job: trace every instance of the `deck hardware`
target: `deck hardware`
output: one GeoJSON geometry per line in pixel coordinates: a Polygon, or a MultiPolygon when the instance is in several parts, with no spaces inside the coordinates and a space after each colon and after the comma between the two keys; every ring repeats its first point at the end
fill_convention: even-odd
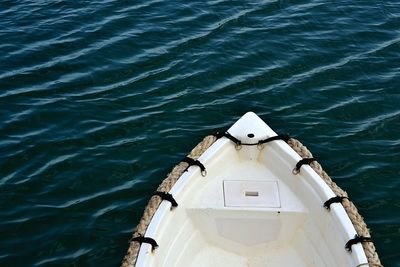
{"type": "MultiPolygon", "coordinates": [[[[225,131],[219,131],[213,135],[218,139],[224,137],[228,138],[230,140],[235,144],[235,149],[239,150],[244,146],[257,146],[258,149],[261,150],[263,149],[264,145],[265,144],[272,141],[278,140],[282,140],[286,142],[291,138],[288,134],[282,134],[271,137],[265,138],[267,139],[260,140],[256,143],[243,143],[237,138],[231,135],[229,132],[225,131]]],[[[247,137],[252,138],[256,136],[252,133],[248,133],[247,137]]]]}
{"type": "Polygon", "coordinates": [[[201,171],[201,174],[204,178],[207,174],[207,172],[205,166],[198,160],[193,159],[189,157],[185,157],[185,158],[181,160],[181,162],[185,162],[189,164],[186,170],[185,171],[191,166],[195,165],[199,167],[201,171]]]}
{"type": "Polygon", "coordinates": [[[255,191],[245,191],[245,196],[250,197],[257,197],[259,196],[259,192],[255,191]]]}
{"type": "Polygon", "coordinates": [[[314,158],[304,158],[300,160],[296,165],[292,172],[295,176],[296,175],[300,173],[300,169],[302,165],[306,164],[308,165],[312,162],[317,160],[314,158]]]}
{"type": "Polygon", "coordinates": [[[170,193],[160,191],[156,191],[154,194],[155,196],[159,196],[162,200],[166,200],[170,202],[171,204],[171,210],[176,207],[178,206],[178,204],[174,198],[170,193]]]}
{"type": "Polygon", "coordinates": [[[145,237],[141,235],[140,235],[131,239],[131,242],[139,242],[141,246],[142,243],[147,243],[151,245],[152,247],[152,253],[158,246],[158,245],[156,241],[152,238],[148,237],[145,237]]]}
{"type": "Polygon", "coordinates": [[[356,234],[354,238],[349,240],[345,245],[345,249],[350,252],[352,251],[352,250],[351,246],[355,244],[366,242],[372,242],[372,241],[371,237],[367,237],[361,236],[357,234],[356,234]]]}
{"type": "Polygon", "coordinates": [[[274,136],[258,141],[257,145],[256,143],[258,149],[261,150],[263,149],[265,144],[270,142],[278,140],[282,140],[286,142],[290,139],[290,136],[287,134],[281,134],[274,136]]]}
{"type": "Polygon", "coordinates": [[[348,199],[348,197],[344,196],[337,196],[333,197],[327,200],[323,205],[323,207],[327,209],[327,210],[331,210],[330,209],[331,204],[336,203],[342,203],[344,199],[348,199]]]}

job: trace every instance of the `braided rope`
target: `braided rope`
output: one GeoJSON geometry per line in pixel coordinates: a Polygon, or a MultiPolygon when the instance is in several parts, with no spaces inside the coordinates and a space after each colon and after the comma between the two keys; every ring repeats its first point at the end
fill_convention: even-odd
{"type": "MultiPolygon", "coordinates": [[[[147,205],[144,211],[143,215],[134,231],[133,238],[139,236],[144,236],[152,218],[162,201],[159,196],[152,196],[147,205]]],[[[172,169],[172,170],[162,182],[157,189],[156,191],[169,192],[173,186],[187,168],[189,164],[185,162],[181,162],[172,169]]],[[[136,263],[140,247],[140,243],[131,241],[128,249],[127,253],[124,258],[121,267],[134,267],[136,263]]],[[[216,140],[215,136],[210,135],[206,137],[189,153],[188,157],[195,159],[198,159],[216,140]]]]}
{"type": "MultiPolygon", "coordinates": [[[[362,216],[359,214],[357,209],[353,202],[346,198],[341,202],[355,228],[358,235],[363,236],[369,237],[370,233],[364,220],[362,216]]],[[[348,197],[348,194],[336,184],[322,168],[322,167],[317,161],[313,161],[310,165],[314,170],[325,182],[332,190],[336,195],[341,196],[348,197]]],[[[362,243],[364,251],[367,257],[370,266],[375,266],[384,267],[381,263],[373,242],[366,242],[362,243]]],[[[308,158],[313,157],[311,153],[302,143],[295,139],[291,138],[287,143],[303,158],[308,158]]]]}
{"type": "MultiPolygon", "coordinates": [[[[151,197],[145,209],[142,217],[134,232],[133,237],[144,236],[152,218],[162,201],[161,198],[155,195],[151,197]]],[[[347,213],[357,232],[361,236],[370,236],[370,233],[362,217],[353,203],[346,198],[342,203],[347,213]]],[[[173,169],[157,188],[157,191],[169,192],[170,190],[189,165],[187,162],[181,162],[173,168],[173,169]]],[[[314,170],[326,183],[336,195],[341,196],[348,197],[348,194],[337,185],[322,168],[320,164],[316,161],[313,161],[310,165],[314,170]]],[[[121,265],[123,267],[134,267],[136,263],[140,247],[139,242],[130,242],[130,245],[121,265]]],[[[216,141],[216,137],[211,135],[204,138],[202,142],[197,145],[188,155],[190,158],[197,159],[216,141]]],[[[384,267],[381,263],[373,243],[371,242],[366,242],[362,244],[367,257],[369,266],[384,267]]],[[[294,151],[304,158],[308,158],[312,157],[311,152],[301,143],[297,139],[289,138],[288,143],[294,151]]]]}

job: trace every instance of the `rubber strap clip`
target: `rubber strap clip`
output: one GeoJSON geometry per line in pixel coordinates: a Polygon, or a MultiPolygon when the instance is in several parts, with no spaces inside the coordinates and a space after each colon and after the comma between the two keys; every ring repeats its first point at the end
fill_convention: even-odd
{"type": "Polygon", "coordinates": [[[260,150],[262,149],[264,144],[273,141],[278,140],[282,140],[286,142],[291,138],[288,134],[283,134],[267,138],[263,140],[261,140],[256,143],[242,143],[242,141],[232,135],[227,131],[223,131],[219,131],[214,134],[214,136],[218,139],[225,137],[232,141],[235,145],[235,149],[240,150],[242,146],[242,145],[251,146],[256,145],[260,150]]]}
{"type": "Polygon", "coordinates": [[[300,173],[300,170],[301,166],[306,164],[308,165],[312,162],[317,160],[314,158],[304,158],[298,162],[292,172],[296,175],[300,173]]]}
{"type": "Polygon", "coordinates": [[[141,246],[142,243],[147,243],[151,245],[152,247],[152,251],[154,251],[158,246],[157,242],[152,238],[148,237],[145,237],[141,235],[138,236],[131,239],[131,242],[139,242],[141,246]]]}
{"type": "Polygon", "coordinates": [[[367,237],[361,236],[357,234],[356,234],[354,238],[349,240],[346,244],[345,247],[345,249],[350,252],[352,251],[352,250],[351,246],[359,243],[366,242],[372,242],[372,241],[371,237],[367,237]]]}
{"type": "Polygon", "coordinates": [[[233,136],[227,131],[221,131],[223,132],[218,132],[215,134],[213,135],[218,139],[225,137],[232,141],[234,144],[235,142],[235,148],[238,150],[240,150],[242,146],[242,142],[240,140],[233,136]]]}
{"type": "Polygon", "coordinates": [[[185,162],[189,164],[188,168],[185,171],[191,166],[195,165],[199,167],[201,171],[201,174],[204,178],[207,174],[207,172],[205,167],[200,161],[193,159],[189,157],[185,157],[182,161],[183,162],[185,162]]]}
{"type": "Polygon", "coordinates": [[[269,142],[278,140],[282,140],[286,142],[291,138],[288,134],[281,134],[276,136],[270,137],[266,139],[258,141],[257,146],[260,150],[261,149],[264,147],[264,144],[269,142]]]}
{"type": "Polygon", "coordinates": [[[348,199],[348,197],[342,196],[336,196],[334,197],[333,197],[327,200],[323,205],[323,207],[327,209],[327,210],[331,210],[330,209],[331,204],[336,203],[343,203],[344,198],[345,199],[348,199]]]}
{"type": "Polygon", "coordinates": [[[160,191],[156,191],[154,194],[154,195],[159,196],[162,200],[166,200],[170,202],[171,204],[171,209],[172,209],[178,206],[178,205],[176,201],[173,196],[169,193],[160,191]]]}

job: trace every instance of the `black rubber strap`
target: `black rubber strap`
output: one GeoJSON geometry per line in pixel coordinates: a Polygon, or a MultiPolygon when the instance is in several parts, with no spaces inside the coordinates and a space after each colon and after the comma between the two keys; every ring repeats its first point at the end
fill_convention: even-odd
{"type": "Polygon", "coordinates": [[[333,197],[327,200],[323,205],[327,210],[331,210],[330,209],[331,204],[336,203],[342,203],[344,199],[348,199],[348,197],[342,196],[337,196],[333,197]]]}
{"type": "Polygon", "coordinates": [[[257,145],[264,144],[269,142],[278,140],[282,140],[286,142],[288,142],[288,141],[291,137],[287,134],[282,134],[280,135],[275,136],[271,137],[270,137],[266,139],[258,141],[257,145]]]}
{"type": "Polygon", "coordinates": [[[188,169],[191,166],[195,165],[199,167],[201,171],[202,176],[206,176],[207,173],[206,170],[205,166],[199,161],[191,158],[189,157],[184,157],[186,158],[182,159],[182,162],[185,162],[189,164],[188,169]]]}
{"type": "Polygon", "coordinates": [[[217,139],[219,139],[225,136],[225,135],[227,131],[225,130],[218,130],[217,132],[213,134],[217,139]]]}
{"type": "Polygon", "coordinates": [[[258,145],[256,146],[258,146],[269,142],[278,140],[282,140],[286,142],[291,138],[288,134],[284,134],[271,137],[261,140],[256,143],[244,143],[226,131],[222,132],[218,132],[215,134],[213,135],[218,139],[222,137],[225,137],[232,141],[235,145],[239,147],[243,145],[250,146],[258,145]]]}
{"type": "Polygon", "coordinates": [[[178,205],[176,201],[170,193],[168,193],[160,191],[157,191],[153,194],[159,196],[162,200],[166,200],[170,202],[172,206],[172,208],[174,208],[178,206],[178,205]]]}
{"type": "Polygon", "coordinates": [[[371,237],[367,237],[361,236],[357,234],[356,234],[354,238],[349,240],[346,244],[345,247],[346,250],[351,252],[352,250],[351,246],[355,244],[366,242],[372,242],[372,241],[371,237]]]}
{"type": "Polygon", "coordinates": [[[217,132],[216,134],[213,135],[218,139],[224,137],[228,138],[230,140],[236,144],[234,145],[241,146],[242,144],[242,142],[238,139],[230,134],[229,132],[225,131],[221,132],[217,132]]]}
{"type": "Polygon", "coordinates": [[[293,170],[293,174],[298,174],[300,171],[301,166],[306,164],[308,165],[312,162],[317,160],[314,158],[304,158],[298,162],[293,170]]]}
{"type": "Polygon", "coordinates": [[[155,250],[158,246],[157,242],[152,238],[148,237],[145,237],[140,235],[131,239],[132,242],[139,242],[141,246],[142,243],[147,243],[151,245],[152,246],[152,250],[155,250]]]}

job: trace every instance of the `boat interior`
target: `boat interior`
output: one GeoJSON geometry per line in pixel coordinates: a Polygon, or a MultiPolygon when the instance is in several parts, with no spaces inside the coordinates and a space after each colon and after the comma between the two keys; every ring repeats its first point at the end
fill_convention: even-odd
{"type": "MultiPolygon", "coordinates": [[[[170,192],[180,205],[172,210],[169,202],[163,201],[153,218],[145,234],[155,239],[160,247],[154,250],[149,244],[142,243],[136,266],[187,266],[198,267],[202,266],[259,267],[296,266],[300,267],[313,266],[323,267],[352,266],[360,266],[367,262],[364,252],[360,244],[353,245],[351,253],[345,249],[345,243],[357,234],[341,203],[332,204],[330,211],[324,208],[323,203],[336,195],[309,165],[303,165],[299,174],[293,174],[293,168],[301,158],[285,141],[277,140],[260,146],[254,145],[243,145],[239,147],[227,138],[220,138],[198,159],[206,166],[207,174],[204,178],[198,166],[191,166],[180,178],[170,192]]],[[[245,115],[227,131],[246,144],[255,144],[261,140],[277,134],[255,114],[250,112],[245,115]]]]}

